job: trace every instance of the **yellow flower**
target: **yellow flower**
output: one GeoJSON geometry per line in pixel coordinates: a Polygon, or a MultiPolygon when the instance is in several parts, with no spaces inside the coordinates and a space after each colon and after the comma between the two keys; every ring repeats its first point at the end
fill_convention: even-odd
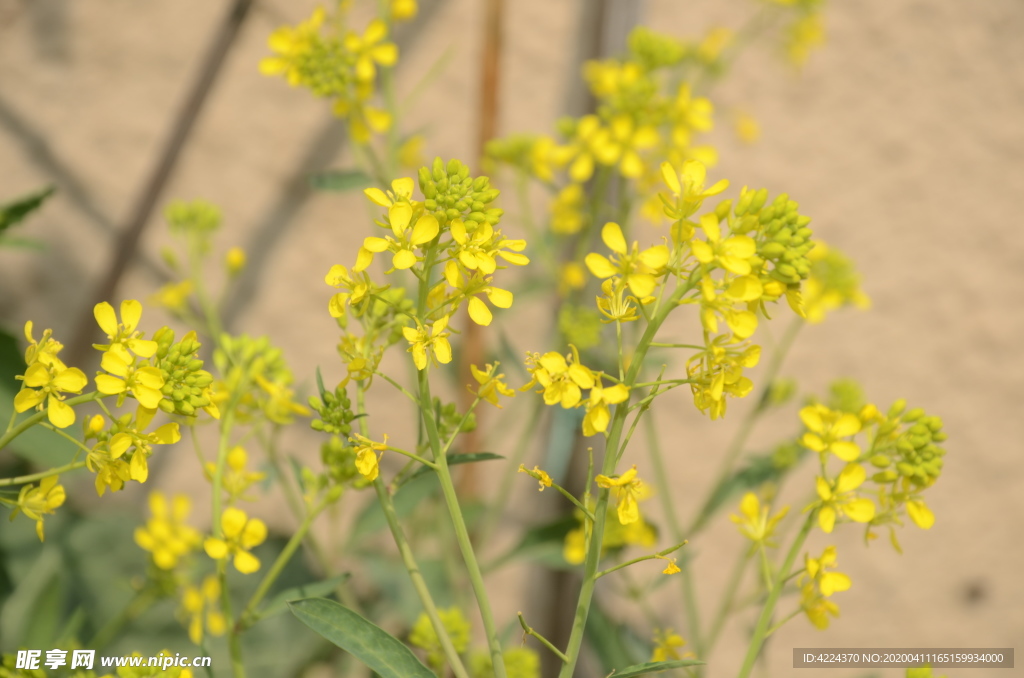
{"type": "Polygon", "coordinates": [[[691,159],[684,162],[682,166],[682,171],[678,172],[670,163],[663,163],[661,167],[663,177],[674,197],[674,203],[664,199],[666,207],[666,213],[670,218],[679,219],[684,219],[695,213],[700,207],[704,199],[719,194],[725,190],[730,183],[726,180],[720,180],[707,189],[704,185],[706,177],[706,165],[698,160],[691,159]]]}
{"type": "Polygon", "coordinates": [[[908,500],[906,504],[906,509],[908,514],[911,519],[919,528],[927,530],[931,528],[935,522],[935,518],[934,514],[924,501],[923,499],[917,498],[908,500]]]}
{"type": "MultiPolygon", "coordinates": [[[[421,613],[410,632],[409,639],[410,644],[426,651],[428,664],[437,670],[445,666],[445,655],[436,631],[426,613],[421,613]]],[[[464,653],[468,648],[471,638],[471,627],[459,608],[453,607],[445,609],[439,609],[438,613],[443,627],[449,638],[452,645],[457,653],[464,653]]]]}
{"type": "Polygon", "coordinates": [[[391,0],[390,6],[391,12],[391,18],[395,21],[407,21],[413,19],[417,15],[418,9],[417,0],[391,0]]]}
{"type": "Polygon", "coordinates": [[[657,130],[649,125],[637,125],[632,117],[626,114],[619,114],[612,119],[607,137],[601,137],[601,143],[598,147],[598,157],[605,164],[619,163],[619,170],[624,177],[633,178],[640,177],[644,171],[644,164],[638,152],[657,145],[660,139],[657,130]]]}
{"type": "Polygon", "coordinates": [[[94,345],[94,348],[110,353],[115,353],[125,364],[133,361],[129,351],[142,358],[150,358],[156,353],[158,346],[155,341],[141,339],[143,333],[136,331],[143,310],[141,303],[135,300],[123,300],[120,306],[121,321],[119,322],[112,306],[106,302],[101,302],[94,307],[94,316],[99,326],[106,334],[110,342],[106,345],[94,345]]]}
{"type": "Polygon", "coordinates": [[[24,334],[28,343],[25,353],[25,361],[27,366],[38,362],[48,365],[63,364],[56,356],[62,350],[63,345],[52,338],[52,329],[45,329],[40,340],[36,342],[33,336],[33,323],[30,319],[24,326],[24,334]]]}
{"type": "Polygon", "coordinates": [[[745,397],[753,390],[753,382],[743,374],[744,367],[753,367],[758,364],[760,356],[760,347],[755,345],[745,346],[728,343],[729,337],[722,335],[713,339],[706,349],[689,358],[686,364],[687,376],[692,380],[691,387],[694,397],[694,403],[702,412],[707,410],[712,420],[723,417],[726,411],[726,396],[735,397],[745,397]]]}
{"type": "Polygon", "coordinates": [[[605,389],[602,385],[600,375],[595,380],[586,403],[586,413],[583,423],[583,434],[588,437],[605,432],[611,419],[609,405],[615,405],[627,401],[629,397],[629,388],[623,384],[616,384],[605,389]]]}
{"type": "Polygon", "coordinates": [[[667,245],[653,246],[641,252],[638,243],[634,242],[631,249],[627,249],[627,244],[621,229],[617,223],[609,222],[602,228],[602,239],[607,247],[618,256],[610,259],[597,253],[591,253],[586,256],[585,262],[589,270],[597,277],[602,279],[617,275],[622,276],[632,293],[642,299],[652,295],[657,285],[656,275],[668,264],[669,252],[667,245]]]}
{"type": "Polygon", "coordinates": [[[606,489],[614,489],[618,499],[617,510],[619,521],[623,526],[639,521],[639,512],[637,500],[638,493],[641,491],[642,483],[637,477],[637,470],[634,464],[631,469],[620,476],[610,477],[603,475],[598,475],[595,479],[599,487],[606,489]]]}
{"type": "MultiPolygon", "coordinates": [[[[109,459],[117,460],[124,456],[130,449],[134,448],[128,467],[130,478],[143,484],[148,478],[148,458],[152,453],[152,444],[174,444],[180,440],[179,424],[175,423],[168,423],[149,433],[145,433],[156,411],[140,406],[137,410],[133,423],[130,415],[123,416],[116,425],[117,432],[110,437],[108,445],[109,459]]],[[[100,467],[104,465],[97,454],[96,466],[100,467]]],[[[88,457],[93,456],[92,451],[88,457]]]]}
{"type": "Polygon", "coordinates": [[[214,636],[221,636],[226,632],[227,622],[220,608],[221,589],[219,579],[214,575],[209,575],[203,581],[201,587],[185,586],[182,598],[182,608],[188,618],[188,631],[190,640],[198,646],[202,643],[204,635],[204,629],[214,636]]]}
{"type": "Polygon", "coordinates": [[[243,574],[255,573],[260,567],[260,561],[248,551],[265,541],[267,534],[267,528],[261,520],[254,518],[249,518],[245,512],[235,507],[226,508],[221,517],[221,525],[223,538],[209,537],[204,541],[204,548],[207,554],[215,560],[222,560],[234,555],[234,567],[243,574]]]}
{"type": "Polygon", "coordinates": [[[812,623],[819,629],[826,629],[829,624],[829,616],[839,617],[839,607],[833,602],[826,599],[834,593],[845,591],[851,587],[852,583],[849,577],[843,573],[826,571],[826,568],[834,568],[837,560],[835,546],[828,546],[819,558],[811,558],[805,555],[805,574],[801,577],[802,585],[802,594],[801,607],[812,623]]]}
{"type": "MultiPolygon", "coordinates": [[[[475,394],[480,398],[500,408],[502,408],[498,401],[498,396],[514,397],[516,392],[501,381],[506,375],[496,373],[499,363],[485,365],[485,370],[481,370],[474,365],[470,365],[473,378],[480,384],[475,394]]],[[[472,388],[468,386],[471,392],[472,388]]]]}
{"type": "Polygon", "coordinates": [[[455,306],[449,313],[454,313],[462,299],[468,299],[468,312],[472,320],[480,326],[489,326],[493,319],[493,315],[491,311],[478,295],[484,294],[492,304],[499,308],[508,308],[512,305],[514,297],[511,292],[491,285],[492,278],[478,271],[468,277],[463,275],[458,265],[453,261],[449,261],[444,268],[444,276],[449,285],[454,288],[457,293],[452,300],[455,306]]]}
{"type": "Polygon", "coordinates": [[[310,415],[309,409],[293,400],[294,390],[290,387],[291,377],[290,373],[273,375],[273,382],[260,374],[255,375],[255,381],[267,397],[261,403],[262,411],[269,420],[277,424],[285,425],[291,423],[295,415],[305,417],[310,415]]]}
{"type": "Polygon", "coordinates": [[[579,362],[579,357],[575,347],[571,347],[573,360],[571,364],[566,361],[566,357],[556,352],[548,352],[542,356],[535,354],[528,359],[527,363],[533,363],[534,367],[528,368],[532,375],[532,380],[521,388],[522,392],[528,390],[535,385],[541,385],[545,404],[552,405],[558,403],[567,410],[578,405],[582,397],[581,388],[591,389],[595,383],[593,373],[579,362]]]}
{"type": "Polygon", "coordinates": [[[372,82],[376,76],[376,64],[387,67],[393,66],[396,62],[398,57],[398,49],[396,45],[385,40],[387,36],[387,25],[379,19],[374,19],[367,27],[362,36],[350,32],[345,38],[344,44],[347,49],[356,56],[355,75],[357,80],[361,82],[372,82]]]}
{"type": "Polygon", "coordinates": [[[743,142],[747,144],[754,144],[759,140],[761,131],[758,121],[750,114],[744,111],[740,111],[736,113],[734,123],[736,136],[743,142]]]}
{"type": "Polygon", "coordinates": [[[451,362],[452,358],[451,346],[448,340],[449,332],[445,331],[450,317],[446,316],[433,323],[429,331],[422,326],[417,319],[417,327],[402,327],[403,335],[411,345],[408,351],[412,353],[414,362],[418,370],[422,370],[427,367],[428,355],[438,362],[445,364],[451,362]]]}
{"type": "Polygon", "coordinates": [[[389,208],[396,204],[405,203],[410,203],[415,184],[413,179],[407,177],[393,180],[391,184],[391,190],[386,193],[380,189],[375,187],[364,189],[364,194],[373,202],[379,206],[389,208]]]}
{"type": "MultiPolygon", "coordinates": [[[[107,395],[132,393],[141,406],[150,409],[155,409],[163,397],[161,390],[165,382],[163,375],[159,368],[151,366],[146,362],[139,363],[133,356],[128,362],[123,358],[123,354],[114,350],[113,346],[102,355],[101,367],[111,374],[98,374],[95,379],[97,390],[107,395]]],[[[119,404],[123,402],[124,394],[118,398],[119,404]]]]}
{"type": "MultiPolygon", "coordinates": [[[[227,466],[222,477],[222,487],[227,492],[230,503],[240,499],[251,501],[253,498],[243,496],[250,486],[265,479],[266,473],[246,470],[248,457],[244,448],[240,446],[235,446],[228,453],[226,460],[227,466]]],[[[212,462],[207,462],[204,468],[204,474],[208,481],[212,481],[216,470],[216,464],[212,462]]]]}
{"type": "Polygon", "coordinates": [[[315,43],[319,41],[318,33],[326,17],[325,9],[318,7],[309,19],[295,27],[286,26],[276,29],[268,39],[268,45],[278,56],[263,58],[258,67],[262,74],[270,76],[284,74],[290,85],[295,86],[303,83],[304,75],[305,58],[315,43]]]}
{"type": "Polygon", "coordinates": [[[676,559],[674,558],[661,557],[660,559],[665,560],[668,564],[662,572],[663,574],[670,575],[681,572],[681,570],[676,563],[676,559]]]}
{"type": "Polygon", "coordinates": [[[569,235],[579,232],[588,220],[585,210],[585,195],[582,185],[575,183],[570,183],[558,193],[551,205],[551,229],[555,234],[569,235]]]}
{"type": "MultiPolygon", "coordinates": [[[[17,377],[24,380],[24,387],[16,395],[14,401],[15,411],[21,413],[33,408],[42,410],[45,402],[48,418],[51,424],[58,428],[66,428],[75,422],[75,414],[73,408],[64,402],[61,392],[80,393],[89,382],[83,372],[77,368],[68,368],[52,354],[47,360],[40,360],[29,365],[23,377],[17,377]]],[[[35,356],[40,357],[46,354],[38,350],[35,356]]]]}
{"type": "Polygon", "coordinates": [[[863,310],[871,306],[870,298],[860,288],[860,276],[851,261],[841,253],[828,247],[823,242],[817,242],[807,256],[811,264],[810,276],[802,286],[803,309],[808,322],[814,324],[821,323],[829,312],[850,305],[863,310]]]}
{"type": "Polygon", "coordinates": [[[65,489],[59,484],[59,475],[51,475],[41,480],[38,486],[30,484],[22,487],[10,517],[12,522],[20,511],[30,519],[36,521],[36,531],[40,541],[44,541],[44,516],[53,512],[64,503],[66,496],[65,489]]]}
{"type": "MultiPolygon", "coordinates": [[[[751,237],[744,235],[733,235],[723,241],[717,216],[711,212],[701,217],[700,223],[708,241],[694,240],[691,245],[695,258],[703,264],[717,264],[722,268],[738,276],[747,276],[751,271],[750,259],[756,254],[756,243],[751,237]]],[[[738,294],[739,298],[747,300],[746,295],[738,294]]],[[[755,277],[754,281],[760,288],[760,283],[755,277]]],[[[753,298],[760,296],[760,290],[753,298]]]]}
{"type": "Polygon", "coordinates": [[[670,628],[664,629],[655,629],[653,640],[654,646],[651,658],[651,662],[661,662],[688,658],[696,656],[691,652],[688,652],[680,654],[679,649],[685,646],[686,642],[681,636],[676,633],[670,628]]]}
{"type": "Polygon", "coordinates": [[[244,268],[247,262],[245,251],[239,247],[231,247],[225,255],[225,265],[230,276],[237,276],[244,268]]]}
{"type": "Polygon", "coordinates": [[[812,13],[804,16],[793,23],[786,32],[785,45],[786,53],[789,60],[796,67],[802,67],[808,59],[812,50],[825,43],[825,29],[819,13],[812,13]]]}
{"type": "Polygon", "coordinates": [[[439,234],[439,225],[435,217],[428,213],[421,214],[414,225],[410,229],[410,225],[414,212],[413,207],[407,203],[395,203],[389,209],[389,219],[391,228],[395,236],[383,238],[372,236],[366,238],[357,255],[357,261],[353,268],[353,272],[360,272],[366,269],[372,262],[374,254],[390,250],[394,253],[392,264],[394,269],[403,270],[411,268],[416,262],[417,258],[413,250],[432,241],[439,234]]]}
{"type": "Polygon", "coordinates": [[[379,461],[387,447],[388,436],[385,434],[380,444],[356,433],[349,441],[356,444],[356,467],[360,474],[370,481],[375,480],[379,474],[379,461]]]}
{"type": "Polygon", "coordinates": [[[740,502],[740,516],[731,515],[730,520],[738,525],[741,533],[757,545],[774,546],[770,539],[778,523],[788,513],[789,507],[783,507],[775,516],[770,516],[770,506],[761,507],[757,495],[748,491],[740,502]]]}
{"type": "Polygon", "coordinates": [[[193,284],[191,280],[184,280],[178,283],[169,283],[163,286],[150,298],[150,302],[173,311],[183,311],[187,306],[189,298],[193,290],[193,284]]]}
{"type": "Polygon", "coordinates": [[[803,445],[812,450],[821,453],[831,452],[844,461],[851,462],[857,459],[860,454],[860,449],[855,442],[842,440],[858,433],[861,429],[861,422],[857,415],[831,410],[820,403],[802,408],[799,413],[800,418],[809,431],[802,436],[801,441],[803,445]]]}
{"type": "Polygon", "coordinates": [[[349,270],[344,266],[335,264],[325,276],[325,282],[333,287],[345,290],[333,295],[329,303],[329,312],[332,317],[339,318],[345,317],[346,307],[350,305],[356,307],[356,315],[360,316],[364,309],[360,307],[363,302],[369,300],[373,293],[380,291],[371,281],[368,274],[364,272],[358,273],[354,272],[350,274],[349,270]]]}
{"type": "Polygon", "coordinates": [[[539,491],[543,491],[547,487],[552,487],[552,480],[549,474],[536,466],[532,471],[528,469],[521,463],[517,472],[528,474],[539,482],[539,491]]]}
{"type": "Polygon", "coordinates": [[[827,568],[835,568],[837,561],[836,546],[828,546],[819,558],[811,558],[805,555],[805,566],[806,576],[813,581],[823,596],[829,597],[834,593],[848,590],[853,585],[849,576],[839,572],[827,571],[827,568]]]}
{"type": "MultiPolygon", "coordinates": [[[[569,177],[573,182],[582,183],[590,179],[593,174],[596,157],[603,152],[607,153],[609,132],[601,126],[600,120],[594,115],[586,115],[579,120],[576,126],[574,138],[569,149],[565,153],[568,158],[574,158],[569,168],[569,177]]],[[[615,158],[607,159],[606,164],[611,164],[615,162],[615,158]]]]}
{"type": "Polygon", "coordinates": [[[502,237],[500,230],[496,230],[487,222],[480,223],[473,231],[468,231],[462,219],[454,219],[449,226],[453,240],[449,249],[450,255],[469,271],[479,270],[488,275],[493,274],[498,266],[496,256],[511,264],[521,266],[529,263],[528,257],[519,253],[526,245],[525,240],[509,240],[502,237]],[[503,251],[506,247],[512,251],[503,251]]]}
{"type": "Polygon", "coordinates": [[[854,491],[866,480],[866,471],[860,464],[850,463],[841,472],[833,484],[818,476],[816,489],[821,501],[816,504],[819,508],[819,525],[825,533],[832,533],[838,513],[841,512],[853,521],[864,523],[870,522],[875,516],[875,504],[869,499],[856,497],[854,491]]]}
{"type": "Polygon", "coordinates": [[[154,492],[149,495],[149,505],[152,516],[145,526],[137,527],[134,533],[135,542],[143,549],[152,553],[154,562],[160,569],[171,570],[176,567],[180,559],[199,546],[201,539],[199,532],[184,523],[190,509],[190,498],[186,495],[177,495],[172,498],[170,510],[166,497],[160,492],[154,492]]]}

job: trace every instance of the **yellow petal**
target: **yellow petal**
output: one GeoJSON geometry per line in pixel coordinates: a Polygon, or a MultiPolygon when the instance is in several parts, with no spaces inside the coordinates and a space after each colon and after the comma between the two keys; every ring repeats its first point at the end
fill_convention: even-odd
{"type": "Polygon", "coordinates": [[[23,389],[16,394],[14,401],[15,410],[20,413],[37,406],[46,397],[44,392],[28,389],[23,389]]]}
{"type": "Polygon", "coordinates": [[[436,237],[439,231],[439,225],[436,218],[431,214],[426,214],[418,219],[411,236],[410,241],[413,245],[421,245],[429,242],[436,237]]]}
{"type": "Polygon", "coordinates": [[[849,441],[835,441],[828,448],[842,460],[850,462],[856,460],[860,454],[860,449],[856,443],[849,441]]]}
{"type": "Polygon", "coordinates": [[[44,363],[36,362],[29,366],[25,373],[24,383],[26,387],[38,388],[44,386],[50,382],[51,378],[50,371],[44,363]]]}
{"type": "MultiPolygon", "coordinates": [[[[820,410],[814,406],[808,406],[801,409],[799,414],[800,419],[809,430],[819,433],[823,430],[824,426],[820,410]]],[[[821,449],[811,448],[819,451],[821,449]]]]}
{"type": "Polygon", "coordinates": [[[219,560],[227,557],[228,553],[228,547],[225,541],[221,539],[212,537],[208,537],[204,542],[204,549],[209,557],[215,560],[219,560]]]}
{"type": "Polygon", "coordinates": [[[662,162],[661,169],[662,176],[666,184],[673,193],[677,195],[681,193],[682,191],[679,181],[678,173],[669,162],[662,162]]]}
{"type": "Polygon", "coordinates": [[[241,535],[240,542],[243,548],[250,549],[264,542],[267,536],[267,529],[265,523],[261,520],[253,518],[247,522],[241,535]]]}
{"type": "Polygon", "coordinates": [[[393,265],[396,270],[405,270],[410,268],[416,264],[416,256],[411,250],[401,249],[396,252],[393,258],[393,265]]]}
{"type": "Polygon", "coordinates": [[[142,450],[137,449],[132,456],[129,467],[131,479],[135,480],[143,484],[148,478],[148,466],[145,454],[142,450]]]}
{"type": "Polygon", "coordinates": [[[854,414],[844,413],[834,425],[831,432],[834,437],[839,438],[854,435],[860,431],[861,427],[860,419],[854,414]]]}
{"type": "Polygon", "coordinates": [[[374,203],[382,207],[390,207],[392,202],[381,189],[375,187],[365,188],[363,193],[374,203]]]}
{"type": "Polygon", "coordinates": [[[599,278],[607,278],[617,274],[618,270],[610,261],[610,260],[602,255],[595,253],[589,253],[585,259],[585,264],[592,274],[599,278]]]}
{"type": "Polygon", "coordinates": [[[50,423],[57,428],[66,428],[75,422],[75,414],[73,408],[55,397],[51,396],[48,400],[48,405],[47,412],[50,423]]]}
{"type": "Polygon", "coordinates": [[[119,377],[126,377],[128,374],[129,366],[125,360],[119,355],[112,351],[108,351],[103,354],[101,361],[101,368],[119,377]]]}
{"type": "Polygon", "coordinates": [[[468,313],[473,321],[482,326],[488,326],[492,321],[493,317],[491,311],[483,301],[475,296],[470,298],[468,306],[468,313]]]}
{"type": "Polygon", "coordinates": [[[647,274],[634,274],[627,276],[627,285],[634,295],[641,299],[652,295],[657,285],[657,280],[653,275],[647,274]]]}
{"type": "Polygon", "coordinates": [[[230,507],[225,509],[222,515],[221,524],[224,535],[229,539],[235,538],[240,535],[245,526],[248,518],[245,512],[235,507],[230,507]]]}
{"type": "Polygon", "coordinates": [[[494,306],[501,308],[510,308],[513,302],[513,296],[512,292],[503,289],[491,287],[486,290],[488,298],[494,306]]]}
{"type": "Polygon", "coordinates": [[[865,523],[870,521],[874,518],[876,510],[875,506],[871,500],[866,498],[861,498],[846,502],[841,507],[845,515],[856,522],[865,523]]]}
{"type": "Polygon", "coordinates": [[[443,364],[451,363],[452,357],[452,352],[450,344],[447,339],[442,337],[435,340],[433,345],[434,353],[438,361],[443,364]]]}
{"type": "Polygon", "coordinates": [[[822,595],[827,597],[836,592],[840,592],[848,590],[852,584],[850,577],[842,573],[836,572],[823,573],[819,586],[822,595]]]}
{"type": "Polygon", "coordinates": [[[108,336],[112,337],[117,334],[117,319],[113,308],[108,302],[101,302],[94,307],[94,316],[99,326],[108,336]]]}
{"type": "Polygon", "coordinates": [[[123,300],[120,307],[121,315],[121,320],[127,333],[131,333],[136,329],[141,318],[142,310],[142,306],[140,302],[136,300],[123,300]]]}
{"type": "Polygon", "coordinates": [[[833,531],[835,523],[836,515],[835,509],[830,506],[822,506],[819,512],[819,525],[825,533],[829,534],[833,531]]]}
{"type": "Polygon", "coordinates": [[[934,513],[930,509],[923,500],[916,499],[908,501],[906,505],[908,514],[911,519],[919,528],[927,530],[933,526],[935,521],[934,513]]]}
{"type": "Polygon", "coordinates": [[[639,258],[642,263],[653,269],[659,269],[665,266],[668,262],[670,254],[668,247],[664,245],[658,245],[647,249],[640,253],[639,258]]]}
{"type": "Polygon", "coordinates": [[[613,222],[609,222],[602,228],[602,239],[606,246],[614,252],[621,254],[626,254],[627,250],[627,245],[620,226],[613,222]]]}
{"type": "Polygon", "coordinates": [[[259,570],[260,566],[260,560],[247,551],[238,551],[235,555],[234,562],[234,566],[241,574],[250,574],[259,570]]]}
{"type": "Polygon", "coordinates": [[[404,203],[396,203],[389,208],[389,218],[392,229],[396,237],[401,237],[408,226],[411,220],[413,212],[411,205],[404,203]]]}

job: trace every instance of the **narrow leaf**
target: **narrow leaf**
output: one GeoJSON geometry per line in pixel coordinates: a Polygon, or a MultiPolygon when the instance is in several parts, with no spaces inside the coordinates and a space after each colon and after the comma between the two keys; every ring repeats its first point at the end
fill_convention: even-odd
{"type": "Polygon", "coordinates": [[[0,233],[24,219],[29,214],[39,208],[47,198],[53,194],[55,189],[51,186],[8,203],[0,205],[0,233]]]}
{"type": "Polygon", "coordinates": [[[332,643],[353,655],[383,678],[436,678],[435,674],[422,664],[409,648],[391,635],[354,612],[336,602],[320,598],[313,598],[289,603],[292,613],[311,629],[332,643]]]}
{"type": "Polygon", "coordinates": [[[328,170],[312,174],[310,180],[312,187],[318,190],[336,192],[344,192],[352,190],[361,189],[371,186],[373,182],[369,176],[358,170],[328,170]]]}
{"type": "Polygon", "coordinates": [[[681,668],[705,664],[705,662],[691,659],[683,659],[658,662],[651,662],[633,665],[614,672],[610,678],[628,678],[655,673],[677,668],[681,668]]]}
{"type": "MultiPolygon", "coordinates": [[[[475,453],[450,453],[446,455],[447,465],[449,466],[505,458],[501,455],[489,452],[477,452],[475,453]]],[[[404,482],[407,482],[424,474],[432,470],[426,466],[422,466],[409,475],[404,482]]]]}
{"type": "Polygon", "coordinates": [[[273,616],[286,610],[286,603],[309,598],[318,598],[328,595],[336,589],[339,585],[350,577],[350,573],[344,573],[328,579],[290,588],[280,592],[267,603],[259,615],[261,619],[273,616]]]}

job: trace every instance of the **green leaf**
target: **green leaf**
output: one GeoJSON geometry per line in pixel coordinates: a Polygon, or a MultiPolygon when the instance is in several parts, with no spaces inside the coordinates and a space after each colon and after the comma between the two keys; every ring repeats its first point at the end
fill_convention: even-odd
{"type": "Polygon", "coordinates": [[[312,174],[310,180],[312,187],[317,190],[336,192],[344,192],[352,190],[366,188],[373,185],[372,179],[360,170],[327,170],[312,174]]]}
{"type": "Polygon", "coordinates": [[[389,634],[354,612],[336,602],[320,598],[289,602],[292,613],[311,629],[332,643],[353,655],[383,678],[436,678],[435,674],[419,661],[409,648],[389,634]]]}
{"type": "Polygon", "coordinates": [[[38,239],[23,237],[13,237],[9,235],[0,235],[0,247],[6,247],[14,249],[20,249],[36,251],[46,251],[46,243],[38,239]]]}
{"type": "Polygon", "coordinates": [[[286,610],[286,603],[307,598],[319,598],[327,595],[334,591],[339,585],[350,577],[350,573],[344,573],[324,580],[310,583],[302,586],[292,587],[277,594],[267,603],[259,615],[260,619],[264,619],[276,615],[286,610]]]}
{"type": "Polygon", "coordinates": [[[651,662],[633,665],[617,671],[611,674],[610,678],[627,678],[665,671],[670,669],[681,668],[706,664],[702,661],[689,659],[682,659],[659,662],[651,662]]]}
{"type": "MultiPolygon", "coordinates": [[[[449,453],[446,455],[447,465],[450,466],[483,461],[499,459],[505,459],[502,455],[489,452],[479,452],[475,453],[449,453]]],[[[407,482],[433,470],[429,467],[425,466],[421,466],[417,470],[408,476],[403,483],[407,482]]]]}
{"type": "Polygon", "coordinates": [[[0,206],[0,233],[24,219],[27,215],[39,208],[56,190],[51,186],[0,206]]]}
{"type": "MultiPolygon", "coordinates": [[[[700,528],[716,513],[724,507],[729,505],[745,492],[755,490],[768,481],[777,482],[794,467],[779,468],[774,462],[774,455],[770,453],[755,456],[742,468],[735,471],[726,481],[722,483],[708,499],[703,508],[694,529],[700,528]]],[[[805,454],[806,450],[801,450],[801,455],[805,454]]]]}

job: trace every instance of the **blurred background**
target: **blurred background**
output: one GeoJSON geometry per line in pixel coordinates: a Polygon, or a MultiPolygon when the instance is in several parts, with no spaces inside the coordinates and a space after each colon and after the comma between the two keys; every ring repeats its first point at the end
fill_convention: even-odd
{"type": "MultiPolygon", "coordinates": [[[[896,554],[883,539],[865,548],[855,527],[810,542],[812,553],[833,542],[855,587],[836,598],[843,614],[823,633],[799,617],[772,638],[766,660],[774,675],[790,675],[792,647],[1007,647],[1024,638],[1024,557],[1020,526],[1024,513],[1024,353],[1024,235],[1018,222],[1024,185],[1024,8],[1019,0],[869,0],[830,3],[825,12],[827,40],[799,73],[785,63],[771,40],[747,50],[715,93],[716,127],[710,136],[721,160],[709,176],[730,179],[733,193],[744,185],[789,193],[813,219],[814,233],[855,260],[874,306],[868,312],[846,310],[802,332],[782,371],[809,392],[822,393],[839,376],[859,379],[868,398],[884,409],[898,397],[943,417],[949,437],[944,473],[928,499],[938,521],[928,533],[907,526],[900,535],[905,554],[896,554]],[[741,142],[731,124],[738,110],[756,118],[762,134],[755,145],[741,142]]],[[[0,202],[53,183],[58,193],[24,228],[45,251],[0,249],[0,322],[16,334],[28,318],[70,344],[112,269],[127,228],[143,226],[111,300],[149,298],[168,278],[158,252],[168,241],[161,210],[170,199],[206,199],[222,207],[225,219],[218,246],[245,248],[249,267],[224,304],[231,331],[271,335],[308,394],[317,365],[340,374],[323,276],[333,263],[351,263],[373,215],[362,194],[317,192],[309,185],[311,173],[350,164],[344,131],[323,102],[257,73],[272,29],[307,18],[315,2],[275,0],[239,3],[198,0],[0,0],[0,202]],[[224,60],[197,107],[188,104],[218,58],[217,43],[224,60]]],[[[616,53],[631,25],[639,23],[679,37],[699,37],[715,26],[739,27],[757,4],[740,0],[519,0],[504,3],[498,133],[551,131],[557,117],[585,106],[578,72],[582,57],[616,53]]],[[[408,93],[441,58],[447,64],[407,112],[410,127],[426,134],[423,156],[475,160],[484,1],[422,0],[417,20],[399,29],[398,91],[408,93]]],[[[690,512],[718,466],[717,457],[749,403],[733,403],[726,421],[710,422],[697,413],[688,394],[664,398],[658,422],[683,510],[690,512]]],[[[700,603],[711,608],[740,542],[725,517],[696,548],[700,603]]],[[[509,573],[497,616],[510,619],[531,600],[529,568],[509,573]]],[[[712,659],[713,676],[734,674],[748,628],[738,623],[712,659]]],[[[154,481],[170,489],[196,480],[192,458],[168,462],[154,481]]],[[[758,428],[755,441],[793,433],[796,406],[758,428]]],[[[671,626],[682,624],[674,583],[657,608],[671,626]]],[[[320,440],[313,431],[297,431],[287,443],[314,459],[320,440]]],[[[113,498],[114,506],[140,507],[144,494],[136,486],[113,498]]],[[[291,525],[269,502],[265,516],[281,530],[291,525]]],[[[525,508],[508,530],[538,520],[525,508]]],[[[526,331],[521,350],[544,350],[526,331]]],[[[947,669],[949,677],[988,675],[965,669],[947,669]]],[[[163,319],[154,307],[143,318],[153,328],[163,319]]],[[[836,670],[836,675],[865,675],[863,670],[836,670]]],[[[517,484],[525,499],[533,485],[517,484]]]]}

